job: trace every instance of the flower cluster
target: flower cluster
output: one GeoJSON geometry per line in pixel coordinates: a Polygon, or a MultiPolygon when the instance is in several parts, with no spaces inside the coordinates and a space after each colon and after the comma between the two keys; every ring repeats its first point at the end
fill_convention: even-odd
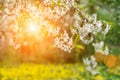
{"type": "Polygon", "coordinates": [[[11,38],[9,42],[10,45],[16,49],[18,49],[20,46],[20,44],[15,43],[15,41],[11,38]]]}
{"type": "Polygon", "coordinates": [[[49,36],[50,35],[58,36],[57,35],[59,34],[60,28],[61,27],[54,28],[52,27],[48,27],[49,36]]]}
{"type": "Polygon", "coordinates": [[[45,13],[47,16],[48,19],[56,20],[55,21],[62,17],[61,16],[64,16],[71,8],[73,6],[75,1],[74,0],[53,0],[51,1],[51,0],[45,0],[43,3],[46,6],[44,10],[46,12],[47,11],[47,14],[45,13]],[[53,5],[56,5],[53,7],[53,5]],[[52,6],[52,7],[51,7],[52,6]]]}
{"type": "Polygon", "coordinates": [[[60,48],[65,51],[71,52],[71,51],[73,47],[73,39],[69,37],[66,31],[64,31],[64,34],[61,34],[60,37],[56,37],[54,41],[55,45],[54,43],[55,47],[56,47],[60,48]]]}
{"type": "Polygon", "coordinates": [[[27,0],[24,1],[21,1],[21,0],[13,0],[12,2],[11,0],[5,0],[5,1],[3,1],[3,7],[5,8],[3,10],[1,10],[1,14],[0,17],[2,18],[0,19],[0,25],[2,26],[0,27],[2,31],[5,33],[5,35],[7,34],[10,34],[6,36],[2,35],[5,37],[5,39],[8,39],[8,42],[11,43],[9,41],[12,41],[10,40],[11,39],[11,37],[13,38],[14,36],[15,40],[21,40],[19,39],[20,37],[17,37],[17,39],[16,39],[16,36],[18,36],[19,33],[20,35],[24,35],[24,33],[27,32],[25,31],[25,27],[33,23],[35,23],[35,24],[33,24],[33,26],[38,26],[39,28],[37,28],[38,30],[37,31],[40,31],[37,33],[39,35],[40,34],[42,36],[46,37],[46,35],[44,33],[48,33],[48,35],[54,35],[55,36],[55,40],[54,41],[55,43],[54,43],[56,46],[59,46],[59,48],[61,48],[63,50],[68,52],[70,52],[72,48],[71,47],[72,44],[74,43],[72,41],[74,41],[74,39],[71,38],[69,39],[68,36],[64,36],[64,38],[62,39],[63,35],[66,35],[66,34],[75,34],[75,35],[79,35],[80,37],[79,37],[81,41],[86,44],[90,44],[91,42],[93,42],[94,39],[96,38],[94,36],[97,36],[98,33],[104,34],[103,35],[106,35],[109,29],[110,29],[110,26],[107,24],[107,26],[105,28],[103,28],[104,23],[102,23],[102,21],[99,20],[97,20],[97,17],[95,13],[93,16],[87,16],[87,14],[85,14],[83,15],[82,11],[80,11],[80,9],[78,8],[79,7],[79,3],[77,3],[75,0],[55,0],[55,1],[53,0],[51,1],[52,0],[36,1],[36,2],[33,2],[29,0],[28,2],[27,0]],[[64,40],[65,39],[65,41],[64,42],[58,44],[58,43],[55,42],[58,42],[58,41],[60,42],[59,40],[61,40],[61,39],[64,40]],[[71,33],[68,33],[64,31],[66,29],[71,31],[71,33]],[[62,37],[59,37],[56,35],[61,34],[62,35],[62,37]],[[61,33],[59,32],[61,30],[64,32],[64,34],[61,33]],[[73,26],[73,28],[71,29],[71,27],[70,26],[73,26]],[[56,26],[59,26],[59,27],[56,27],[56,26]],[[65,37],[67,37],[66,40],[65,37]],[[69,45],[67,45],[69,43],[69,45]],[[68,39],[68,42],[67,42],[68,39]]]}
{"type": "Polygon", "coordinates": [[[93,75],[94,75],[98,74],[98,70],[96,69],[97,63],[94,57],[95,56],[91,56],[89,60],[89,58],[83,59],[83,61],[86,66],[86,70],[88,71],[93,75]]]}
{"type": "MultiPolygon", "coordinates": [[[[102,21],[98,20],[97,21],[97,16],[95,13],[94,15],[89,17],[84,17],[86,18],[81,20],[80,14],[79,16],[77,12],[74,17],[75,17],[75,23],[74,24],[75,28],[74,33],[76,33],[76,32],[80,35],[80,39],[83,43],[88,44],[89,44],[93,41],[95,37],[93,36],[95,36],[99,33],[101,33],[101,35],[106,35],[108,32],[110,28],[110,25],[106,24],[106,27],[103,31],[103,25],[102,21]]],[[[74,30],[70,31],[73,32],[73,31],[74,30]]]]}
{"type": "Polygon", "coordinates": [[[99,52],[103,54],[108,55],[109,54],[109,50],[107,46],[106,45],[104,49],[104,42],[102,41],[98,43],[93,43],[94,49],[95,47],[95,52],[99,52]]]}

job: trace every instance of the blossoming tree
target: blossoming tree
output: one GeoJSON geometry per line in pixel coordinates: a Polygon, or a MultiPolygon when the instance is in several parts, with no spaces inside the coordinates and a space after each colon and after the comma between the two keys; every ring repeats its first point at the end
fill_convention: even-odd
{"type": "MultiPolygon", "coordinates": [[[[84,46],[81,44],[89,45],[87,44],[92,44],[95,50],[95,52],[99,52],[103,54],[108,55],[109,54],[109,50],[107,46],[103,44],[104,39],[110,28],[110,26],[107,22],[99,20],[97,20],[97,14],[89,15],[84,11],[80,9],[80,2],[77,0],[35,0],[37,1],[31,0],[0,0],[0,6],[1,4],[0,13],[0,44],[1,48],[7,48],[7,46],[11,46],[17,49],[21,48],[22,45],[32,45],[32,42],[36,42],[37,41],[38,43],[45,39],[47,37],[52,37],[53,46],[62,50],[66,52],[71,53],[74,48],[77,48],[84,49],[84,46]]],[[[90,62],[88,58],[82,60],[87,66],[88,64],[87,70],[91,72],[93,74],[97,74],[98,72],[94,70],[93,72],[92,69],[96,67],[97,63],[96,64],[94,56],[91,56],[91,60],[90,62]],[[88,66],[92,64],[94,66],[88,66]]]]}

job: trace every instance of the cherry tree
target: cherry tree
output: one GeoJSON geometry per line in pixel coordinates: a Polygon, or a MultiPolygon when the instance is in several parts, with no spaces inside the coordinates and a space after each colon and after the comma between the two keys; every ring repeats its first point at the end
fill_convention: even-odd
{"type": "MultiPolygon", "coordinates": [[[[90,15],[85,12],[85,11],[80,9],[80,4],[78,0],[36,0],[38,1],[30,0],[1,0],[0,3],[0,4],[2,7],[0,9],[0,45],[2,48],[6,48],[9,46],[11,46],[15,48],[15,49],[19,49],[22,45],[31,45],[32,42],[39,42],[43,40],[47,37],[51,37],[52,35],[53,45],[54,47],[59,48],[64,51],[70,53],[71,53],[73,49],[78,47],[79,45],[79,48],[83,48],[83,46],[77,42],[79,42],[79,41],[86,45],[91,44],[93,44],[95,51],[102,52],[102,53],[107,55],[109,54],[109,50],[107,46],[105,46],[103,40],[105,39],[100,39],[100,37],[104,38],[108,32],[110,28],[110,26],[107,22],[100,20],[97,19],[97,14],[90,15]]],[[[84,59],[84,63],[86,63],[90,61],[88,61],[84,59]]],[[[94,59],[92,55],[91,59],[94,59]]],[[[92,61],[96,64],[96,62],[92,61]]],[[[92,70],[91,72],[94,74],[92,70]]]]}

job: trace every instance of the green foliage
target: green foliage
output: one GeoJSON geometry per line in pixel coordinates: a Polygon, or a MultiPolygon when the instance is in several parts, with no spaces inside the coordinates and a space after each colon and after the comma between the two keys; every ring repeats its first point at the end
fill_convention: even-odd
{"type": "Polygon", "coordinates": [[[120,0],[98,0],[100,1],[96,0],[89,0],[88,3],[87,5],[86,3],[86,5],[88,9],[87,9],[90,14],[97,13],[98,15],[98,17],[99,19],[107,21],[112,26],[111,29],[107,35],[106,40],[107,43],[118,44],[120,44],[120,0]]]}

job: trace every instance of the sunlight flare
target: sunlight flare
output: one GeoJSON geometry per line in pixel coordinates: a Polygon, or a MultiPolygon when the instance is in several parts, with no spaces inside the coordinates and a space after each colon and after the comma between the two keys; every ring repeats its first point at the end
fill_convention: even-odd
{"type": "Polygon", "coordinates": [[[37,31],[37,30],[36,26],[31,23],[32,24],[29,24],[28,30],[29,32],[33,32],[33,33],[37,31]]]}

